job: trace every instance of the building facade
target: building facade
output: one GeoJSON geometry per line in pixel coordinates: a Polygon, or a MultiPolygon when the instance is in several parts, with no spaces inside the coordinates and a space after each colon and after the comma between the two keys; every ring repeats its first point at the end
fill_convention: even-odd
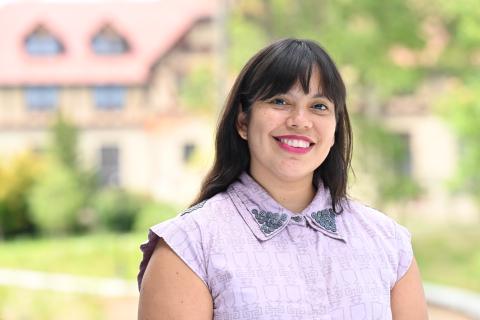
{"type": "MultiPolygon", "coordinates": [[[[175,5],[165,1],[135,3],[131,2],[88,4],[20,3],[0,6],[0,152],[3,157],[28,149],[41,151],[47,144],[50,125],[59,111],[76,125],[80,132],[79,141],[80,154],[85,165],[97,169],[103,185],[120,185],[135,190],[152,194],[157,198],[184,204],[192,200],[213,156],[213,130],[216,120],[192,113],[180,99],[182,84],[196,66],[210,66],[213,70],[218,57],[214,17],[217,9],[213,0],[176,0],[175,5]]],[[[434,82],[423,85],[413,94],[394,98],[386,106],[379,106],[376,116],[390,129],[403,137],[408,145],[407,174],[418,182],[423,191],[417,198],[397,208],[399,212],[430,214],[438,220],[469,220],[478,218],[477,210],[468,197],[450,194],[447,181],[455,172],[458,143],[447,126],[430,109],[433,98],[448,82],[434,82]]],[[[367,200],[371,192],[367,178],[354,185],[351,193],[367,200]]]]}
{"type": "Polygon", "coordinates": [[[40,152],[46,148],[49,137],[49,128],[59,112],[76,126],[79,132],[79,154],[84,165],[96,169],[103,185],[111,186],[121,185],[137,191],[153,194],[157,198],[180,203],[188,203],[198,190],[198,186],[206,168],[199,163],[211,153],[213,122],[210,118],[192,114],[179,98],[181,83],[193,68],[199,64],[214,65],[216,48],[213,27],[213,9],[212,3],[193,0],[179,0],[172,6],[165,2],[89,4],[20,3],[0,7],[0,151],[3,158],[28,149],[40,152]]]}

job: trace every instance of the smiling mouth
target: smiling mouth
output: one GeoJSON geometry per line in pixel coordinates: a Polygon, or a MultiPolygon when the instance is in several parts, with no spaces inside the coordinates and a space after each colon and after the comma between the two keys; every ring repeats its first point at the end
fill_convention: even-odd
{"type": "Polygon", "coordinates": [[[274,137],[274,139],[284,145],[286,145],[293,148],[302,149],[307,149],[313,146],[315,144],[304,140],[299,139],[285,138],[280,138],[274,137]]]}

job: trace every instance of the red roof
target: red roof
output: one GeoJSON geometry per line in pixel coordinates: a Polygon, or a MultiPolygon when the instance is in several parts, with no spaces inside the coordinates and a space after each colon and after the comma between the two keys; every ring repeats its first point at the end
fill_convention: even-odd
{"type": "Polygon", "coordinates": [[[214,9],[212,0],[164,0],[156,2],[85,3],[13,3],[0,7],[0,86],[34,85],[47,84],[70,85],[103,84],[141,84],[147,81],[150,66],[166,53],[189,29],[198,19],[213,16],[214,9]],[[105,25],[110,25],[127,40],[131,50],[127,53],[119,56],[97,56],[91,48],[91,38],[105,25]],[[26,52],[25,38],[41,24],[63,44],[65,52],[57,56],[31,56],[26,52]]]}

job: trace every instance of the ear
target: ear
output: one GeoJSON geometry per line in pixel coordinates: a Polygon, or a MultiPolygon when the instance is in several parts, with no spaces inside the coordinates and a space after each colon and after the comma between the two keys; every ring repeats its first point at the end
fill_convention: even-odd
{"type": "Polygon", "coordinates": [[[241,111],[238,114],[236,123],[234,124],[236,125],[238,134],[242,139],[247,140],[247,127],[248,129],[247,120],[247,115],[245,112],[241,111]]]}
{"type": "Polygon", "coordinates": [[[237,117],[236,122],[236,128],[238,133],[242,139],[247,140],[247,127],[248,129],[247,121],[247,116],[245,112],[241,111],[240,111],[237,117]]]}

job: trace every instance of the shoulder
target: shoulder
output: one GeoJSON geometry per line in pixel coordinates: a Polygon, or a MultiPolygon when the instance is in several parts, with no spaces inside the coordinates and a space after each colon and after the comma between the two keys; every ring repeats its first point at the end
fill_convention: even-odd
{"type": "Polygon", "coordinates": [[[410,266],[413,260],[413,251],[411,243],[411,235],[408,229],[398,223],[392,218],[377,210],[356,201],[350,201],[341,215],[344,225],[346,237],[354,243],[360,241],[359,245],[368,246],[374,249],[376,253],[381,253],[382,259],[391,266],[392,275],[391,288],[396,281],[402,278],[410,266]]]}
{"type": "MultiPolygon", "coordinates": [[[[223,192],[190,207],[181,212],[174,218],[165,222],[168,224],[181,225],[195,227],[197,230],[201,230],[211,228],[217,224],[222,223],[224,217],[232,212],[233,204],[230,198],[226,192],[223,192]]],[[[155,225],[152,229],[156,227],[155,225]]]]}
{"type": "Polygon", "coordinates": [[[202,201],[194,205],[179,213],[179,217],[189,216],[197,218],[198,216],[202,216],[214,214],[219,211],[222,211],[231,207],[232,203],[230,198],[227,192],[221,192],[210,198],[202,201]]]}
{"type": "Polygon", "coordinates": [[[158,237],[162,237],[166,239],[170,239],[169,246],[173,241],[184,242],[188,242],[192,246],[197,245],[203,249],[208,248],[211,243],[211,239],[215,237],[222,229],[226,228],[226,224],[230,221],[229,217],[233,216],[235,212],[234,207],[227,193],[220,193],[210,198],[203,201],[181,212],[176,216],[172,218],[155,225],[150,228],[150,233],[158,237]]]}
{"type": "Polygon", "coordinates": [[[356,233],[360,231],[365,231],[371,238],[382,238],[391,239],[406,238],[410,239],[410,232],[403,226],[398,223],[392,218],[380,211],[355,200],[349,200],[346,205],[342,214],[344,223],[350,231],[356,233]]]}
{"type": "Polygon", "coordinates": [[[163,239],[170,249],[174,252],[207,284],[207,279],[205,267],[205,257],[210,250],[216,233],[222,228],[223,219],[218,218],[222,208],[228,208],[229,202],[225,194],[221,193],[182,212],[175,217],[155,225],[150,228],[147,241],[140,246],[143,256],[140,266],[140,272],[138,276],[139,286],[147,266],[158,243],[159,239],[163,239]]]}

